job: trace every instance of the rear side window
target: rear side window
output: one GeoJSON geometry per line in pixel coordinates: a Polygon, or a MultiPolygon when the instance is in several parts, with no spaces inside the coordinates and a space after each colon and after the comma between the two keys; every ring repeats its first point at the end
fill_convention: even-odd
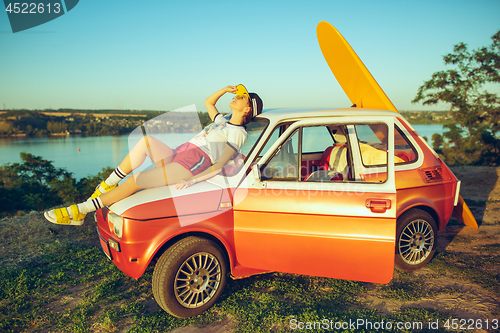
{"type": "Polygon", "coordinates": [[[415,162],[417,159],[417,153],[415,149],[404,134],[400,130],[396,125],[395,128],[395,157],[397,157],[395,160],[395,164],[403,164],[415,162]]]}

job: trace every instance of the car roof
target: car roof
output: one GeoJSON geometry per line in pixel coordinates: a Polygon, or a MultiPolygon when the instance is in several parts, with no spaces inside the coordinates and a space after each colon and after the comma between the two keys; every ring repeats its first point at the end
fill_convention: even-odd
{"type": "Polygon", "coordinates": [[[316,117],[338,117],[347,116],[351,117],[366,116],[395,117],[402,118],[401,114],[392,111],[350,107],[352,108],[326,109],[266,109],[256,118],[266,118],[273,123],[288,119],[293,120],[306,119],[316,117]]]}

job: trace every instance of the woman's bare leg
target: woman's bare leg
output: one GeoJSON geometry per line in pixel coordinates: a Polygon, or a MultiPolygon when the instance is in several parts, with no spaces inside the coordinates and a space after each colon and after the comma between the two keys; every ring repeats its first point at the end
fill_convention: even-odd
{"type": "Polygon", "coordinates": [[[173,184],[175,184],[181,180],[192,177],[191,172],[179,164],[175,163],[170,163],[163,166],[139,173],[130,177],[121,185],[100,196],[103,205],[107,206],[125,198],[142,189],[158,187],[173,184]]]}
{"type": "Polygon", "coordinates": [[[128,174],[143,164],[147,156],[154,162],[156,167],[162,166],[161,162],[166,165],[172,161],[174,152],[169,146],[158,140],[153,137],[143,136],[131,150],[120,164],[104,181],[104,183],[99,184],[92,196],[94,198],[108,191],[119,183],[128,174]]]}
{"type": "Polygon", "coordinates": [[[119,166],[121,170],[127,174],[134,170],[144,163],[146,157],[150,157],[156,167],[160,167],[162,159],[166,165],[171,162],[173,158],[173,150],[169,146],[155,138],[150,136],[145,136],[139,140],[139,141],[131,150],[120,164],[119,166]]]}
{"type": "MultiPolygon", "coordinates": [[[[128,178],[122,185],[113,189],[108,192],[104,193],[100,196],[82,203],[77,204],[79,214],[87,214],[105,206],[110,205],[131,195],[141,189],[158,187],[176,183],[192,176],[191,172],[179,164],[175,163],[163,164],[162,167],[157,168],[140,173],[128,178]]],[[[51,223],[56,223],[56,216],[54,210],[46,211],[44,215],[51,223]]],[[[74,217],[70,207],[65,208],[72,219],[74,217]]]]}
{"type": "MultiPolygon", "coordinates": [[[[173,158],[173,152],[171,148],[157,140],[149,138],[147,139],[143,138],[132,150],[120,165],[122,167],[129,172],[141,165],[147,156],[151,158],[155,164],[156,168],[136,174],[126,180],[123,185],[116,187],[101,195],[76,205],[80,214],[86,214],[108,205],[110,205],[131,195],[141,189],[158,187],[177,183],[182,180],[192,177],[191,172],[177,163],[170,163],[173,158]]],[[[54,209],[46,212],[44,215],[51,223],[57,223],[54,209]]],[[[72,219],[74,217],[70,207],[65,208],[72,219]]]]}

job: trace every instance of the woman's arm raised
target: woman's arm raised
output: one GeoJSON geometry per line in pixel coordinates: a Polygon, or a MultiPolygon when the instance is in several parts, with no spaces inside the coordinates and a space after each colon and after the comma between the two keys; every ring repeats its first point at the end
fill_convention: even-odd
{"type": "Polygon", "coordinates": [[[219,98],[227,92],[235,94],[237,90],[236,86],[228,86],[214,93],[208,97],[205,101],[205,105],[212,121],[214,121],[214,117],[218,114],[218,111],[215,105],[219,98]]]}

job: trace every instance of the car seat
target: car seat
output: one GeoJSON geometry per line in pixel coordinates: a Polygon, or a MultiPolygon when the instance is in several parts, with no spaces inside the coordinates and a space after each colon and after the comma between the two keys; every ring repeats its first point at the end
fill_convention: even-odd
{"type": "Polygon", "coordinates": [[[347,156],[348,148],[346,144],[336,144],[329,147],[324,151],[319,164],[319,169],[313,172],[308,176],[306,177],[305,181],[342,181],[347,174],[348,167],[347,156]]]}

